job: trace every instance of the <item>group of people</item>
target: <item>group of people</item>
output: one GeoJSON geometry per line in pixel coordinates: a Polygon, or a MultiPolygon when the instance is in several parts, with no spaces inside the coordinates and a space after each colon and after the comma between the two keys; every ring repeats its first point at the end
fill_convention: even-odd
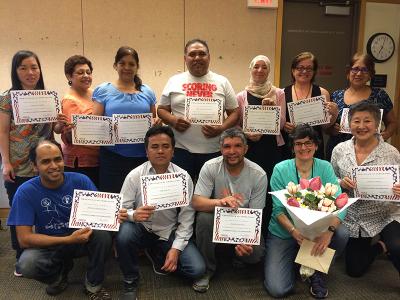
{"type": "MultiPolygon", "coordinates": [[[[84,289],[91,299],[110,299],[110,295],[102,286],[104,279],[104,267],[114,239],[124,285],[119,299],[136,299],[139,280],[138,255],[142,248],[151,261],[155,272],[161,274],[176,272],[193,279],[193,288],[198,292],[206,292],[217,267],[216,245],[212,241],[214,210],[216,206],[257,208],[264,209],[264,235],[259,246],[241,244],[232,246],[235,266],[264,261],[264,286],[272,297],[285,297],[294,291],[297,267],[294,262],[299,246],[305,238],[295,225],[281,202],[267,192],[285,189],[289,181],[295,182],[319,176],[323,184],[334,183],[351,195],[357,183],[351,180],[352,167],[367,165],[400,165],[400,154],[394,147],[385,142],[397,129],[392,102],[384,90],[370,87],[368,83],[375,72],[372,57],[356,53],[347,69],[348,88],[331,93],[313,83],[318,69],[317,58],[310,52],[302,52],[294,58],[291,69],[293,83],[284,89],[273,86],[269,79],[271,61],[265,55],[258,55],[250,63],[250,80],[244,90],[236,95],[228,79],[209,70],[210,52],[206,41],[196,39],[186,42],[183,55],[188,70],[171,77],[164,88],[157,107],[155,93],[138,77],[139,55],[134,49],[126,46],[119,48],[113,65],[119,77],[114,81],[101,84],[92,91],[92,63],[85,56],[75,55],[65,61],[65,73],[70,87],[62,101],[62,113],[55,124],[16,125],[13,118],[10,95],[11,90],[45,89],[39,58],[32,51],[19,51],[13,56],[11,74],[12,87],[0,97],[0,146],[3,174],[11,208],[8,220],[11,230],[12,247],[17,251],[15,274],[47,283],[46,293],[55,296],[67,288],[69,271],[73,268],[73,258],[87,254],[89,258],[84,289]],[[113,115],[153,113],[154,124],[146,134],[144,144],[128,144],[98,147],[73,145],[71,139],[71,114],[113,115]],[[121,225],[118,234],[86,228],[71,230],[68,226],[73,189],[96,190],[123,194],[124,203],[118,215],[121,225]],[[186,171],[189,177],[190,206],[156,211],[153,206],[143,206],[139,176],[186,171]],[[272,105],[281,107],[281,134],[276,136],[242,132],[242,110],[248,105],[272,105]],[[312,127],[306,124],[291,124],[286,108],[287,103],[324,94],[331,123],[312,127]],[[185,116],[185,99],[194,95],[222,100],[225,115],[222,125],[193,125],[185,116]],[[339,133],[339,125],[344,108],[349,108],[350,134],[339,133]],[[53,132],[61,134],[62,152],[53,140],[53,132]],[[378,131],[381,118],[383,108],[383,132],[378,131]],[[328,136],[326,150],[323,143],[324,134],[328,136]]],[[[386,253],[400,274],[400,209],[390,202],[365,201],[361,199],[333,219],[328,229],[315,238],[312,255],[322,255],[328,247],[336,249],[335,257],[345,251],[346,272],[351,276],[362,276],[378,254],[386,253]]],[[[327,298],[326,275],[317,271],[309,278],[311,295],[318,299],[327,298]]],[[[394,184],[393,193],[400,197],[400,184],[394,184]]]]}

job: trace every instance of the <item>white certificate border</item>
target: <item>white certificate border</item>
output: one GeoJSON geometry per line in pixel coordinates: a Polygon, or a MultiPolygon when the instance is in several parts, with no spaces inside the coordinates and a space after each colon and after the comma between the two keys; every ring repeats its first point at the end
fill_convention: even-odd
{"type": "Polygon", "coordinates": [[[14,90],[10,92],[11,98],[13,111],[14,121],[16,125],[31,124],[43,123],[56,122],[57,120],[57,116],[53,117],[34,118],[28,117],[28,119],[24,118],[22,119],[19,114],[19,105],[18,100],[19,102],[18,96],[31,96],[50,95],[54,96],[53,100],[54,100],[56,107],[56,112],[57,114],[61,113],[61,104],[56,91],[50,90],[14,90]]]}
{"type": "MultiPolygon", "coordinates": [[[[146,113],[144,114],[113,114],[113,120],[114,128],[117,128],[119,124],[119,120],[130,119],[147,119],[148,126],[148,130],[152,125],[152,114],[150,113],[146,113]]],[[[116,129],[115,132],[115,136],[114,143],[117,144],[135,144],[144,143],[144,136],[141,138],[120,138],[118,134],[118,130],[116,129]]]]}
{"type": "MultiPolygon", "coordinates": [[[[298,125],[294,122],[294,107],[299,105],[306,104],[312,102],[316,102],[322,100],[323,103],[327,102],[326,101],[326,97],[324,95],[318,96],[293,102],[287,103],[288,111],[291,123],[298,125]]],[[[323,111],[324,115],[323,119],[317,120],[310,122],[306,123],[312,126],[313,126],[325,124],[329,123],[329,114],[326,106],[324,104],[323,106],[323,111]]]]}
{"type": "Polygon", "coordinates": [[[185,102],[185,115],[186,119],[190,120],[191,124],[196,124],[205,125],[209,124],[214,125],[222,125],[223,123],[223,106],[222,99],[218,98],[211,98],[191,97],[187,97],[186,95],[185,102]],[[218,120],[191,120],[189,116],[190,104],[193,101],[201,101],[218,102],[218,120]]]}
{"type": "Polygon", "coordinates": [[[119,227],[118,217],[118,213],[121,208],[122,204],[122,196],[121,194],[101,192],[95,191],[79,190],[75,189],[74,192],[70,218],[69,225],[70,228],[80,228],[89,227],[93,229],[101,230],[114,231],[118,231],[119,227]],[[101,197],[106,198],[104,197],[110,198],[114,200],[116,205],[114,222],[115,223],[111,224],[92,222],[87,222],[77,221],[76,216],[78,208],[80,198],[81,196],[92,197],[101,197]]]}
{"type": "Polygon", "coordinates": [[[105,116],[86,115],[76,114],[72,114],[72,121],[73,125],[74,125],[72,130],[73,144],[76,145],[88,145],[88,146],[92,145],[96,146],[97,145],[107,145],[111,146],[116,144],[114,144],[113,135],[113,125],[112,118],[105,116]],[[93,140],[79,139],[76,134],[76,128],[78,119],[85,120],[85,119],[96,120],[103,120],[108,121],[109,134],[110,138],[108,141],[101,141],[93,140]]]}
{"type": "MultiPolygon", "coordinates": [[[[378,166],[359,166],[352,169],[352,175],[353,181],[357,181],[357,170],[360,171],[392,171],[392,175],[393,183],[395,183],[399,182],[399,167],[396,165],[380,165],[378,166]]],[[[384,195],[364,194],[360,194],[359,190],[357,188],[357,184],[355,190],[354,188],[355,196],[356,197],[360,197],[360,200],[373,201],[389,201],[400,202],[400,197],[399,197],[395,195],[384,195]]]]}
{"type": "Polygon", "coordinates": [[[176,178],[181,178],[182,182],[183,192],[183,199],[179,201],[175,201],[167,203],[161,204],[157,204],[155,210],[160,210],[172,208],[176,207],[180,207],[189,205],[188,188],[188,178],[186,173],[180,172],[174,172],[172,173],[168,173],[153,175],[146,175],[140,177],[141,182],[142,196],[142,201],[144,206],[148,205],[147,192],[148,188],[147,183],[153,181],[159,181],[176,178]]]}
{"type": "Polygon", "coordinates": [[[248,105],[244,107],[243,118],[243,131],[249,133],[258,133],[272,135],[280,135],[280,116],[281,110],[280,106],[275,106],[255,105],[248,105]],[[248,116],[249,109],[250,110],[266,110],[275,111],[275,122],[276,126],[274,130],[262,129],[251,129],[247,128],[248,116]]]}
{"type": "Polygon", "coordinates": [[[214,222],[215,226],[213,234],[213,242],[217,243],[240,244],[259,245],[261,237],[262,231],[261,233],[262,217],[262,209],[258,209],[240,208],[236,209],[234,208],[220,207],[216,207],[214,215],[214,222]],[[240,237],[242,238],[234,237],[224,237],[220,236],[219,231],[219,226],[221,222],[221,212],[223,211],[226,213],[236,213],[239,211],[243,214],[252,214],[256,215],[256,226],[254,234],[255,239],[251,239],[240,237]]]}

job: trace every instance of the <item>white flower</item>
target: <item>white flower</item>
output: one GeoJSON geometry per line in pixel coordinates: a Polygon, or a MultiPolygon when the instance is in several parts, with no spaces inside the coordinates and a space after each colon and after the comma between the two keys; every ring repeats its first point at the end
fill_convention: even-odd
{"type": "Polygon", "coordinates": [[[289,182],[287,186],[287,189],[290,194],[294,195],[298,190],[298,188],[296,184],[292,182],[289,182]]]}
{"type": "Polygon", "coordinates": [[[338,190],[338,186],[334,184],[328,183],[325,186],[325,195],[327,196],[331,196],[335,195],[338,190]]]}

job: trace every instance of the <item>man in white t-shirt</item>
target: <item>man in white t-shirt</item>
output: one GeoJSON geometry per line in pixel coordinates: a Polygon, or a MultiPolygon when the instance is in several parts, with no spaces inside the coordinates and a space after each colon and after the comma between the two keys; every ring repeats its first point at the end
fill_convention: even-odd
{"type": "Polygon", "coordinates": [[[235,93],[230,83],[225,77],[209,71],[210,55],[208,46],[205,41],[198,39],[194,39],[187,42],[185,49],[185,53],[184,58],[188,71],[175,75],[170,78],[163,91],[158,108],[158,115],[164,122],[172,127],[175,135],[176,143],[176,147],[173,162],[187,171],[195,181],[204,162],[219,155],[219,136],[223,131],[236,125],[239,115],[238,106],[235,93]],[[223,121],[222,125],[195,125],[190,123],[185,117],[185,105],[187,97],[207,99],[220,99],[223,104],[223,111],[227,116],[223,121]]]}

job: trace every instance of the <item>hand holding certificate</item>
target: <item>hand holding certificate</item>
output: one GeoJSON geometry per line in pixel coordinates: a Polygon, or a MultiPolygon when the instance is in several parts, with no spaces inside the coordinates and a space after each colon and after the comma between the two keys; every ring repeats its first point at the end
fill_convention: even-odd
{"type": "Polygon", "coordinates": [[[22,124],[31,124],[40,123],[57,122],[57,114],[61,113],[61,107],[57,92],[46,90],[15,90],[10,92],[11,96],[12,107],[15,124],[19,125],[22,124]]]}
{"type": "Polygon", "coordinates": [[[311,126],[326,124],[330,122],[330,117],[327,109],[325,105],[326,98],[323,94],[322,96],[313,97],[311,98],[288,103],[288,111],[291,123],[296,124],[305,123],[311,126]]]}
{"type": "Polygon", "coordinates": [[[88,227],[99,230],[115,231],[119,231],[118,213],[122,205],[122,195],[118,194],[100,192],[94,191],[74,190],[73,200],[69,223],[69,228],[81,228],[88,227]]]}
{"type": "Polygon", "coordinates": [[[146,114],[113,114],[113,120],[115,132],[115,144],[129,144],[144,143],[144,138],[147,131],[152,125],[152,116],[151,112],[146,114]]]}
{"type": "Polygon", "coordinates": [[[355,195],[363,200],[390,201],[400,201],[400,197],[396,196],[393,192],[393,186],[400,181],[399,176],[399,166],[395,165],[383,165],[379,166],[360,166],[353,168],[352,173],[353,180],[356,184],[356,188],[354,189],[355,195]]]}
{"type": "Polygon", "coordinates": [[[219,207],[215,207],[214,219],[213,240],[214,243],[242,244],[255,245],[259,245],[260,243],[262,218],[262,209],[237,208],[219,207]]]}
{"type": "Polygon", "coordinates": [[[177,173],[168,173],[153,175],[141,176],[141,181],[142,201],[144,206],[155,206],[157,210],[170,209],[168,208],[180,207],[189,205],[191,195],[189,195],[187,173],[175,172],[177,173]]]}
{"type": "Polygon", "coordinates": [[[72,132],[72,143],[75,145],[114,145],[113,138],[113,125],[112,118],[104,116],[84,115],[76,115],[72,114],[72,122],[74,126],[72,132]]]}
{"type": "Polygon", "coordinates": [[[249,133],[257,133],[275,135],[280,135],[280,118],[281,108],[278,106],[252,105],[249,105],[244,108],[243,119],[243,131],[249,133]]]}
{"type": "Polygon", "coordinates": [[[192,124],[209,125],[222,125],[223,121],[223,103],[222,99],[216,98],[205,98],[199,97],[195,98],[191,97],[186,97],[185,106],[185,116],[192,124]]]}

